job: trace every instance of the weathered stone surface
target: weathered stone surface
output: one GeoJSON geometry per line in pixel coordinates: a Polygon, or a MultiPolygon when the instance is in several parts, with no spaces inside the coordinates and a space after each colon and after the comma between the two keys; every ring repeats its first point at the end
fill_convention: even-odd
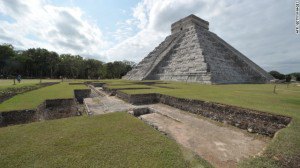
{"type": "Polygon", "coordinates": [[[134,105],[140,105],[160,103],[164,104],[186,111],[209,118],[216,121],[226,123],[233,126],[253,132],[268,136],[273,137],[276,132],[281,129],[286,127],[291,121],[291,117],[286,117],[284,116],[271,114],[255,110],[244,108],[228,105],[217,103],[198,100],[178,98],[171,96],[160,94],[155,93],[145,94],[135,94],[129,95],[121,91],[116,91],[116,96],[120,98],[125,101],[134,105]]]}
{"type": "Polygon", "coordinates": [[[34,110],[13,110],[15,111],[5,112],[0,112],[0,127],[11,125],[19,124],[23,124],[32,122],[37,120],[36,111],[34,110]]]}
{"type": "Polygon", "coordinates": [[[35,109],[27,110],[16,110],[12,111],[0,112],[0,127],[8,126],[11,125],[22,124],[39,121],[44,120],[49,120],[63,118],[80,115],[81,112],[78,110],[76,101],[72,98],[68,99],[56,99],[46,100],[35,109]]]}
{"type": "Polygon", "coordinates": [[[122,79],[137,80],[165,80],[178,81],[197,82],[209,84],[214,83],[266,83],[273,79],[268,73],[231,46],[215,34],[209,31],[209,23],[201,19],[194,15],[191,15],[174,23],[171,28],[172,32],[167,38],[146,57],[131,71],[126,74],[122,79]]]}
{"type": "Polygon", "coordinates": [[[68,98],[70,99],[51,99],[47,100],[37,108],[37,115],[38,120],[48,120],[64,118],[80,115],[81,115],[81,112],[78,110],[76,100],[72,98],[68,98]]]}
{"type": "Polygon", "coordinates": [[[83,99],[89,97],[89,96],[91,93],[91,89],[75,89],[74,92],[75,98],[76,98],[78,102],[82,104],[83,103],[83,99]]]}
{"type": "Polygon", "coordinates": [[[35,109],[31,109],[19,110],[0,112],[0,127],[11,125],[22,124],[38,121],[45,120],[49,120],[69,117],[81,115],[83,110],[79,107],[76,101],[80,102],[82,100],[90,95],[91,91],[90,89],[81,89],[77,90],[74,90],[74,94],[76,99],[72,98],[64,99],[48,99],[46,100],[35,109]]]}

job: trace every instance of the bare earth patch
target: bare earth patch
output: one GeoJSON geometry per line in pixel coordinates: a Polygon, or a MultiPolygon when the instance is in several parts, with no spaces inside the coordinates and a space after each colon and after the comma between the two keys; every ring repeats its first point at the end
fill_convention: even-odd
{"type": "Polygon", "coordinates": [[[214,122],[184,111],[162,104],[153,104],[148,106],[156,112],[140,116],[141,119],[175,139],[180,144],[190,149],[212,164],[217,167],[236,167],[237,162],[252,155],[258,154],[267,144],[269,138],[260,136],[256,136],[240,129],[214,122]]]}

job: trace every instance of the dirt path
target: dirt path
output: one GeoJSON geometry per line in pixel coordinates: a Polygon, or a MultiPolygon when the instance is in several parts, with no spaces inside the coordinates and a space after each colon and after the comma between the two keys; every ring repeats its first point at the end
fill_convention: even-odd
{"type": "Polygon", "coordinates": [[[113,96],[108,96],[110,95],[105,94],[105,92],[101,91],[100,88],[96,88],[101,94],[101,96],[100,96],[93,91],[92,90],[92,94],[91,98],[85,98],[84,101],[88,108],[90,112],[94,113],[95,114],[101,114],[113,112],[120,112],[127,111],[130,109],[134,108],[134,106],[119,99],[113,96]]]}
{"type": "Polygon", "coordinates": [[[158,130],[165,132],[179,143],[195,152],[216,167],[236,167],[237,162],[252,155],[259,153],[266,145],[269,139],[264,137],[257,137],[237,128],[221,124],[178,109],[161,104],[148,105],[156,113],[152,113],[140,116],[141,119],[158,128],[158,130]]]}
{"type": "Polygon", "coordinates": [[[144,107],[148,107],[153,113],[142,115],[139,118],[158,129],[177,141],[180,144],[188,148],[196,153],[216,167],[235,167],[240,160],[259,153],[267,144],[270,139],[266,137],[258,136],[250,134],[243,130],[207,119],[172,107],[162,104],[155,104],[143,106],[135,106],[127,103],[113,96],[104,95],[104,96],[85,99],[85,101],[90,110],[95,114],[100,114],[119,111],[127,111],[134,108],[144,107]]]}

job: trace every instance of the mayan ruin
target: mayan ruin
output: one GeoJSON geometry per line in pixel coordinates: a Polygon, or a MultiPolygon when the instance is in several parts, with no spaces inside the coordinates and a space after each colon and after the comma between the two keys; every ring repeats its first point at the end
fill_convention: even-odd
{"type": "Polygon", "coordinates": [[[29,168],[33,167],[52,168],[227,168],[300,168],[300,59],[299,55],[300,29],[300,0],[290,1],[279,1],[273,0],[261,1],[161,0],[94,1],[46,0],[0,0],[0,168],[29,168]]]}
{"type": "Polygon", "coordinates": [[[122,79],[137,80],[160,80],[175,81],[196,82],[208,84],[251,83],[268,83],[273,77],[241,53],[235,49],[215,34],[209,31],[209,22],[206,21],[194,15],[190,15],[170,25],[171,27],[171,34],[157,47],[151,52],[131,71],[122,79]]]}

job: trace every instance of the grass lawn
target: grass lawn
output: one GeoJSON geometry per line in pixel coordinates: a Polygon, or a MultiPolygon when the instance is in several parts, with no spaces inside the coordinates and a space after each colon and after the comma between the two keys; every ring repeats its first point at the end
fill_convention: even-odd
{"type": "Polygon", "coordinates": [[[65,82],[63,83],[57,84],[50,86],[42,88],[28,92],[16,95],[10,99],[7,100],[0,104],[0,112],[6,111],[17,110],[30,109],[34,109],[47,99],[68,98],[73,98],[74,94],[73,90],[75,89],[79,89],[86,88],[86,86],[84,85],[69,85],[69,84],[65,82]]]}
{"type": "MultiPolygon", "coordinates": [[[[300,86],[295,84],[291,84],[288,86],[285,84],[277,85],[275,95],[273,92],[274,84],[245,84],[223,85],[204,85],[193,83],[172,82],[168,82],[168,84],[159,84],[151,85],[151,89],[121,90],[124,92],[130,94],[155,93],[160,93],[182,98],[195,99],[216,102],[248,108],[264,111],[271,113],[283,115],[292,117],[293,119],[290,125],[286,128],[279,131],[265,151],[263,156],[243,162],[241,167],[258,167],[263,166],[272,167],[278,162],[275,160],[291,160],[300,159],[300,86]],[[166,86],[171,88],[162,88],[158,86],[166,86]]],[[[112,88],[125,87],[121,86],[122,80],[113,80],[108,82],[108,86],[112,88]]],[[[136,82],[132,82],[133,86],[136,87],[136,82]]],[[[124,81],[128,88],[128,81],[124,81]]],[[[140,85],[140,87],[148,85],[140,85]]]]}
{"type": "Polygon", "coordinates": [[[136,167],[147,167],[151,168],[156,167],[160,168],[163,167],[209,167],[209,164],[178,146],[175,141],[171,140],[144,123],[140,120],[125,113],[113,113],[109,114],[90,117],[88,116],[76,117],[42,122],[38,122],[24,125],[19,125],[2,128],[0,128],[0,167],[62,167],[136,167]]]}
{"type": "MultiPolygon", "coordinates": [[[[205,161],[194,157],[187,151],[179,147],[174,141],[167,138],[146,125],[141,121],[124,113],[116,113],[99,116],[89,117],[85,116],[49,121],[0,128],[0,167],[115,167],[176,167],[209,166],[205,161]]],[[[142,88],[146,87],[151,89],[121,90],[129,94],[154,93],[160,93],[182,98],[197,99],[216,102],[249,108],[292,117],[292,122],[287,128],[280,130],[267,147],[262,156],[249,159],[240,163],[239,167],[279,167],[281,164],[300,160],[300,86],[294,85],[277,85],[276,94],[272,93],[274,85],[269,84],[204,85],[193,83],[169,82],[150,85],[145,85],[136,81],[114,80],[102,80],[111,88],[142,88]]],[[[73,97],[73,90],[79,88],[85,88],[85,85],[70,85],[66,82],[32,91],[18,95],[0,104],[0,111],[35,108],[46,99],[73,97]]]]}
{"type": "MultiPolygon", "coordinates": [[[[30,86],[35,85],[40,83],[40,80],[38,79],[25,79],[21,80],[21,83],[18,83],[16,79],[16,83],[15,86],[12,79],[0,79],[0,90],[1,90],[9,88],[16,88],[26,86],[30,86]]],[[[51,82],[60,82],[60,80],[56,79],[42,79],[42,83],[51,82]]]]}

